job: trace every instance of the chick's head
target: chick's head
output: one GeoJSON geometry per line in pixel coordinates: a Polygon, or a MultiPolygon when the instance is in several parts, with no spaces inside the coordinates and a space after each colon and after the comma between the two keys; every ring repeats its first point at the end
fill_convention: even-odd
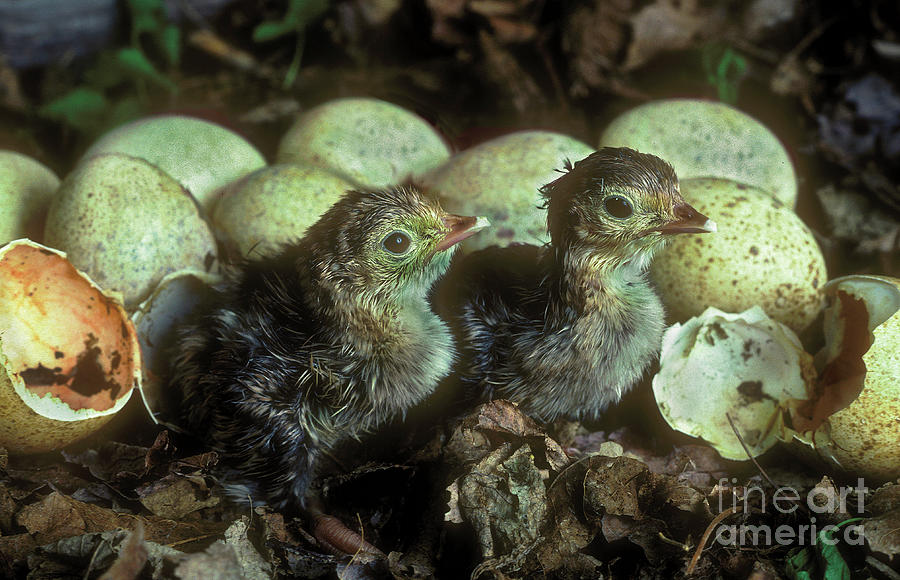
{"type": "Polygon", "coordinates": [[[380,191],[349,191],[330,209],[314,227],[330,247],[329,276],[341,286],[350,287],[372,297],[386,297],[398,300],[424,297],[432,285],[447,269],[457,244],[486,225],[486,221],[473,217],[452,215],[443,211],[437,201],[421,194],[413,187],[399,186],[380,191]]]}
{"type": "Polygon", "coordinates": [[[568,164],[565,174],[542,188],[548,210],[548,226],[553,246],[559,250],[589,249],[615,264],[637,261],[646,266],[657,249],[661,248],[672,234],[715,231],[715,224],[688,204],[681,195],[677,177],[671,165],[654,155],[639,153],[631,148],[603,148],[574,164],[568,164]]]}

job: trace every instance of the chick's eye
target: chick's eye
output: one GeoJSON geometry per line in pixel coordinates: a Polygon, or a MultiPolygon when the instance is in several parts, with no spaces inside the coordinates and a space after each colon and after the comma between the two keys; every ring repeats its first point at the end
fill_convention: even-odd
{"type": "Polygon", "coordinates": [[[633,209],[630,201],[624,197],[617,195],[612,195],[604,199],[604,206],[607,212],[612,216],[619,219],[624,219],[630,217],[633,213],[633,209]]]}
{"type": "Polygon", "coordinates": [[[396,255],[402,255],[409,249],[411,242],[409,235],[401,231],[395,231],[387,235],[382,242],[383,247],[389,252],[396,255]]]}

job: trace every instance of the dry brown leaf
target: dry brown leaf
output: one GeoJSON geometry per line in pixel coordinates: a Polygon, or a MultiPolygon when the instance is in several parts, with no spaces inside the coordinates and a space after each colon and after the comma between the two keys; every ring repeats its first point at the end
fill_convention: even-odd
{"type": "Polygon", "coordinates": [[[181,476],[170,474],[137,490],[141,503],[152,513],[157,516],[173,519],[180,519],[190,513],[209,507],[218,505],[222,498],[219,494],[210,490],[202,476],[181,476]]]}
{"type": "Polygon", "coordinates": [[[863,535],[872,551],[886,555],[889,561],[893,561],[896,555],[900,553],[900,509],[895,509],[877,517],[867,520],[863,525],[863,535]]]}
{"type": "Polygon", "coordinates": [[[614,83],[613,79],[618,68],[618,57],[625,47],[628,37],[628,17],[632,11],[632,0],[595,0],[592,5],[579,5],[570,14],[563,29],[563,50],[567,54],[572,78],[571,92],[573,96],[584,96],[592,89],[606,90],[614,83]]]}
{"type": "Polygon", "coordinates": [[[166,545],[182,545],[194,540],[201,541],[219,535],[226,529],[226,524],[218,522],[181,522],[155,517],[141,517],[120,513],[98,506],[78,501],[54,491],[39,502],[27,506],[17,515],[17,522],[24,527],[34,538],[41,545],[67,537],[122,528],[133,529],[139,519],[143,521],[146,531],[146,540],[166,545]]]}
{"type": "Polygon", "coordinates": [[[148,560],[148,551],[144,541],[144,528],[142,523],[140,519],[120,549],[118,556],[110,568],[101,576],[99,580],[131,580],[136,579],[148,560]]]}
{"type": "Polygon", "coordinates": [[[704,33],[714,30],[716,20],[712,11],[705,11],[698,6],[696,0],[657,0],[630,17],[632,37],[622,69],[627,71],[636,69],[645,64],[658,54],[667,51],[688,49],[704,33]]]}
{"type": "Polygon", "coordinates": [[[216,542],[203,552],[186,555],[179,560],[174,572],[174,577],[180,580],[243,580],[242,569],[233,548],[223,542],[216,542]]]}

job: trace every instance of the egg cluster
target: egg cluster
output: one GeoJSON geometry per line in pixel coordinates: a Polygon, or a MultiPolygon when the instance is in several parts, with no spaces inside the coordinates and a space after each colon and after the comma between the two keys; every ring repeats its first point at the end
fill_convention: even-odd
{"type": "MultiPolygon", "coordinates": [[[[96,141],[62,183],[47,167],[19,154],[0,151],[0,245],[0,318],[6,331],[0,337],[0,406],[4,408],[0,444],[18,453],[54,449],[79,439],[106,422],[138,389],[153,414],[165,405],[159,386],[166,367],[160,349],[172,339],[173,330],[220,279],[222,263],[262,255],[298,238],[347,190],[412,182],[438,195],[448,212],[487,216],[495,227],[463,243],[464,251],[523,242],[540,245],[548,242],[546,215],[539,189],[559,176],[559,169],[594,152],[593,146],[553,131],[521,131],[494,138],[455,154],[429,122],[411,111],[377,99],[349,98],[324,103],[301,114],[284,135],[273,166],[242,136],[216,124],[185,116],[156,116],[124,125],[96,141]]],[[[813,441],[844,467],[893,477],[900,464],[900,458],[883,451],[897,446],[871,444],[874,432],[890,432],[899,414],[896,392],[900,370],[895,348],[900,297],[896,279],[828,279],[825,262],[812,231],[796,216],[797,178],[789,154],[772,132],[753,118],[727,105],[684,99],[651,102],[619,116],[603,131],[598,147],[625,146],[660,156],[674,165],[685,200],[719,225],[717,235],[679,237],[655,259],[650,273],[673,324],[662,345],[661,368],[653,383],[662,413],[674,427],[706,439],[729,458],[743,454],[723,413],[734,418],[757,454],[779,439],[813,441]],[[813,362],[796,335],[824,337],[825,347],[813,362]],[[860,335],[869,337],[865,348],[854,347],[860,335]]]]}

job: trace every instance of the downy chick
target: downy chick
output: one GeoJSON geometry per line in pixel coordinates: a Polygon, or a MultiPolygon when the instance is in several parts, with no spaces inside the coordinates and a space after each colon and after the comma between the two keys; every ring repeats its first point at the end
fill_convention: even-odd
{"type": "Polygon", "coordinates": [[[459,376],[467,393],[481,399],[505,398],[518,403],[527,413],[546,422],[559,417],[579,419],[596,417],[610,404],[615,404],[640,378],[659,351],[664,323],[664,310],[645,274],[652,258],[673,234],[715,232],[715,224],[684,201],[673,168],[661,159],[626,148],[603,148],[571,166],[561,177],[541,188],[548,212],[549,244],[542,247],[523,244],[502,248],[493,247],[459,258],[438,288],[435,302],[454,328],[461,353],[459,376]]]}
{"type": "Polygon", "coordinates": [[[232,495],[280,508],[318,508],[309,490],[322,453],[346,438],[355,438],[396,417],[430,394],[440,379],[450,371],[455,351],[449,329],[431,310],[426,298],[434,282],[445,273],[457,244],[485,225],[484,220],[447,214],[412,188],[394,187],[383,191],[349,191],[296,242],[271,256],[243,264],[221,290],[214,306],[194,325],[182,330],[174,363],[173,386],[183,392],[181,425],[219,453],[223,483],[232,495]]]}

